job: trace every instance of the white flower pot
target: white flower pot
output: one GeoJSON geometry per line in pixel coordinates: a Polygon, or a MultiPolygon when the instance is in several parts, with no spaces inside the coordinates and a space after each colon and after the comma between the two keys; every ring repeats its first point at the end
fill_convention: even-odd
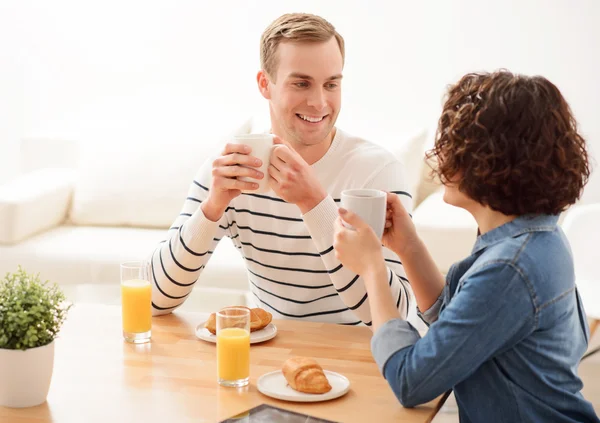
{"type": "Polygon", "coordinates": [[[22,351],[18,350],[0,349],[0,406],[19,408],[35,406],[45,402],[49,389],[53,372],[54,356],[54,341],[47,345],[22,351]]]}

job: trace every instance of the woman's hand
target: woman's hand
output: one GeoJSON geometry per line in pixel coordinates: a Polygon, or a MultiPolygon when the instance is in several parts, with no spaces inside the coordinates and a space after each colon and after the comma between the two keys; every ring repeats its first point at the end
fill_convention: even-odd
{"type": "Polygon", "coordinates": [[[335,226],[334,247],[336,256],[344,266],[361,276],[368,294],[372,321],[372,330],[376,331],[386,322],[401,316],[392,297],[388,282],[389,271],[385,264],[381,243],[371,227],[355,214],[343,209],[339,209],[340,217],[336,221],[335,226]],[[346,228],[341,220],[353,226],[355,230],[346,228]]]}
{"type": "Polygon", "coordinates": [[[377,237],[372,228],[357,215],[340,207],[339,212],[340,217],[336,218],[335,227],[334,241],[333,245],[336,258],[347,268],[359,275],[363,276],[367,274],[378,270],[385,265],[382,249],[381,242],[377,237]],[[342,223],[345,222],[356,229],[349,229],[342,223]]]}
{"type": "Polygon", "coordinates": [[[412,220],[410,216],[402,204],[398,195],[389,193],[387,195],[387,207],[385,228],[382,240],[383,245],[394,252],[402,259],[403,253],[415,245],[418,241],[418,236],[412,220]]]}

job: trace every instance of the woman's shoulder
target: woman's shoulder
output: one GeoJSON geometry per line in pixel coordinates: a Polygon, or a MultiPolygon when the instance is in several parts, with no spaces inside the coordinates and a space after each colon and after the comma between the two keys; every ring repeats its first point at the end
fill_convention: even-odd
{"type": "Polygon", "coordinates": [[[536,232],[527,232],[506,239],[485,250],[472,266],[472,270],[487,267],[492,265],[509,267],[518,274],[536,299],[537,306],[542,306],[569,291],[575,287],[574,268],[572,254],[568,242],[559,227],[552,231],[536,232]]]}

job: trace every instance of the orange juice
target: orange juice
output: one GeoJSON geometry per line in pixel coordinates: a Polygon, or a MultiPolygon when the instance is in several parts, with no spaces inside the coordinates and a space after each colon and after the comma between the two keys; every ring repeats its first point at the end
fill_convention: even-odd
{"type": "Polygon", "coordinates": [[[136,279],[123,281],[121,284],[122,306],[122,317],[123,331],[130,333],[143,333],[151,330],[151,297],[152,289],[149,281],[136,279]]]}
{"type": "Polygon", "coordinates": [[[220,330],[217,336],[217,354],[218,378],[223,380],[232,381],[249,378],[250,335],[248,330],[237,328],[226,328],[220,330]]]}

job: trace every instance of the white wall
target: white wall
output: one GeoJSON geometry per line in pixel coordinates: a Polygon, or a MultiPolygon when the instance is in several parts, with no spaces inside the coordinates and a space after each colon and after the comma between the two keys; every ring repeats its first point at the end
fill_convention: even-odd
{"type": "MultiPolygon", "coordinates": [[[[302,11],[320,14],[332,21],[348,42],[344,86],[344,105],[338,125],[384,144],[402,142],[403,136],[418,127],[435,125],[445,86],[468,71],[504,68],[529,74],[542,74],[558,85],[570,103],[596,156],[600,156],[600,52],[600,2],[595,0],[517,0],[498,2],[467,0],[415,2],[306,0],[301,2],[279,0],[202,2],[197,0],[181,1],[126,1],[106,0],[101,2],[0,0],[0,183],[16,173],[17,140],[23,136],[37,135],[85,139],[89,134],[111,136],[128,132],[141,143],[150,138],[200,139],[203,125],[223,126],[224,132],[248,115],[265,106],[256,89],[254,79],[258,64],[258,40],[265,25],[284,12],[302,11]]],[[[588,201],[600,201],[600,171],[595,173],[583,197],[588,201]]]]}

